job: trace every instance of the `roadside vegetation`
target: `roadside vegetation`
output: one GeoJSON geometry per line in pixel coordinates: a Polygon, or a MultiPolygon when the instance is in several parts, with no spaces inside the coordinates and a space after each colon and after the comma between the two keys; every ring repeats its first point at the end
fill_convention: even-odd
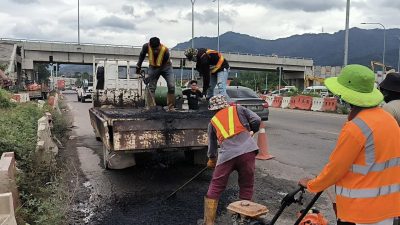
{"type": "Polygon", "coordinates": [[[36,152],[38,119],[42,117],[46,111],[53,115],[53,125],[52,132],[59,140],[65,140],[65,136],[67,132],[68,122],[60,115],[47,106],[41,109],[34,102],[22,103],[15,103],[10,101],[11,95],[7,91],[0,89],[0,129],[0,153],[11,151],[15,152],[18,170],[17,175],[17,182],[21,203],[21,207],[16,210],[18,224],[42,224],[46,225],[63,224],[67,208],[64,202],[68,201],[68,193],[62,184],[60,169],[61,167],[54,156],[45,156],[36,152]]]}

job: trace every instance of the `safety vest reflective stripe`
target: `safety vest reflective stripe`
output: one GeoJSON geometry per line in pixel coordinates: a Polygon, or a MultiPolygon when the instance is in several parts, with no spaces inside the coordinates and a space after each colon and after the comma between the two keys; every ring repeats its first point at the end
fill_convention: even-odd
{"type": "Polygon", "coordinates": [[[375,146],[373,138],[372,131],[368,125],[362,120],[360,118],[356,118],[352,120],[360,129],[365,137],[366,138],[365,149],[366,166],[359,165],[353,164],[351,170],[353,173],[357,173],[365,175],[369,173],[370,172],[379,172],[392,167],[399,166],[400,166],[400,158],[394,158],[382,163],[375,163],[375,146]]]}
{"type": "Polygon", "coordinates": [[[219,118],[213,117],[212,120],[219,130],[225,139],[226,138],[229,136],[227,132],[221,123],[218,119],[219,118]]]}
{"type": "Polygon", "coordinates": [[[214,50],[210,50],[210,49],[206,51],[206,54],[211,54],[213,53],[218,54],[219,59],[216,65],[211,68],[211,73],[216,73],[221,67],[223,63],[224,59],[223,55],[219,52],[214,50]]]}
{"type": "Polygon", "coordinates": [[[228,133],[219,120],[215,115],[212,119],[212,120],[215,124],[221,133],[224,138],[226,139],[234,135],[235,133],[234,115],[233,107],[229,107],[228,110],[228,114],[229,128],[229,133],[228,133]]]}
{"type": "Polygon", "coordinates": [[[161,66],[164,55],[167,49],[164,45],[161,45],[161,49],[158,55],[156,64],[157,66],[161,66]]]}
{"type": "Polygon", "coordinates": [[[387,186],[382,186],[377,188],[363,189],[350,189],[339,186],[335,187],[336,194],[342,196],[349,198],[372,198],[381,196],[395,193],[400,192],[400,184],[395,184],[387,186]]]}
{"type": "Polygon", "coordinates": [[[148,53],[149,63],[151,66],[155,66],[160,67],[162,63],[162,61],[164,57],[164,55],[167,50],[167,48],[163,45],[161,45],[161,48],[156,61],[155,63],[154,58],[154,54],[152,49],[149,44],[148,47],[148,53]]]}

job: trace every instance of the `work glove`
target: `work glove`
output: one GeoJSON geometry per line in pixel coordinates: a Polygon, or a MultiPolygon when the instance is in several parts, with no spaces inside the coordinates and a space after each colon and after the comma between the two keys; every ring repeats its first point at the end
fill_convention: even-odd
{"type": "Polygon", "coordinates": [[[207,163],[207,167],[213,169],[216,167],[216,158],[209,158],[208,162],[207,163]]]}
{"type": "Polygon", "coordinates": [[[141,74],[141,67],[137,66],[136,67],[136,74],[141,74]]]}

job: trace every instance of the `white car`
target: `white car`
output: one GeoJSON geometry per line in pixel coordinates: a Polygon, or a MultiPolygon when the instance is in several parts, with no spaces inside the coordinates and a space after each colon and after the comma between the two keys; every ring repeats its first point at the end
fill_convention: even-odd
{"type": "Polygon", "coordinates": [[[87,80],[86,79],[83,83],[83,85],[78,87],[77,90],[77,97],[78,101],[85,102],[86,99],[92,99],[93,87],[93,82],[87,82],[87,80]]]}

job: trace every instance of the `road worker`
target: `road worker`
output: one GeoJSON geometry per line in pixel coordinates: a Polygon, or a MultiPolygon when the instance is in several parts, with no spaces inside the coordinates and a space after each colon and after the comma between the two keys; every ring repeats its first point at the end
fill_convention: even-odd
{"type": "Polygon", "coordinates": [[[228,62],[220,52],[214,50],[202,48],[197,49],[193,48],[187,48],[184,53],[188,60],[196,62],[196,69],[200,74],[203,78],[203,94],[207,96],[207,99],[210,99],[214,94],[214,89],[217,85],[217,94],[221,94],[227,97],[226,90],[227,82],[229,71],[229,66],[228,62]]]}
{"type": "Polygon", "coordinates": [[[387,104],[383,105],[383,109],[390,113],[397,121],[400,126],[400,74],[398,73],[389,73],[386,77],[381,83],[380,85],[380,89],[382,93],[384,96],[384,100],[387,104]]]}
{"type": "Polygon", "coordinates": [[[298,182],[310,191],[316,193],[324,190],[335,184],[338,224],[347,224],[392,225],[396,217],[400,216],[400,130],[396,121],[390,114],[378,106],[383,100],[383,95],[374,86],[375,75],[369,68],[359,65],[347,65],[337,77],[325,79],[325,84],[328,89],[344,101],[350,104],[351,108],[348,118],[341,131],[336,146],[321,173],[315,179],[304,178],[298,182]]]}
{"type": "Polygon", "coordinates": [[[254,176],[255,166],[255,158],[258,151],[258,147],[251,134],[258,131],[261,123],[261,118],[256,114],[247,108],[237,105],[231,106],[228,104],[224,95],[215,95],[209,101],[209,109],[216,112],[208,127],[208,137],[209,142],[208,149],[208,154],[209,160],[207,164],[209,168],[215,168],[213,175],[207,194],[204,199],[204,219],[203,224],[209,225],[213,225],[216,217],[216,212],[219,198],[226,187],[230,174],[236,170],[239,176],[238,181],[240,189],[239,196],[240,200],[251,200],[253,195],[254,176]],[[220,148],[218,151],[218,144],[220,148]]]}
{"type": "Polygon", "coordinates": [[[144,80],[150,91],[150,95],[148,99],[148,106],[153,107],[156,105],[154,96],[158,80],[160,76],[163,76],[167,83],[168,92],[167,97],[167,110],[174,110],[175,104],[175,81],[172,64],[170,58],[170,54],[168,48],[164,45],[160,43],[160,39],[157,37],[152,37],[148,43],[144,44],[140,53],[138,61],[136,67],[136,73],[140,74],[142,64],[147,53],[149,61],[148,77],[144,80]]]}

